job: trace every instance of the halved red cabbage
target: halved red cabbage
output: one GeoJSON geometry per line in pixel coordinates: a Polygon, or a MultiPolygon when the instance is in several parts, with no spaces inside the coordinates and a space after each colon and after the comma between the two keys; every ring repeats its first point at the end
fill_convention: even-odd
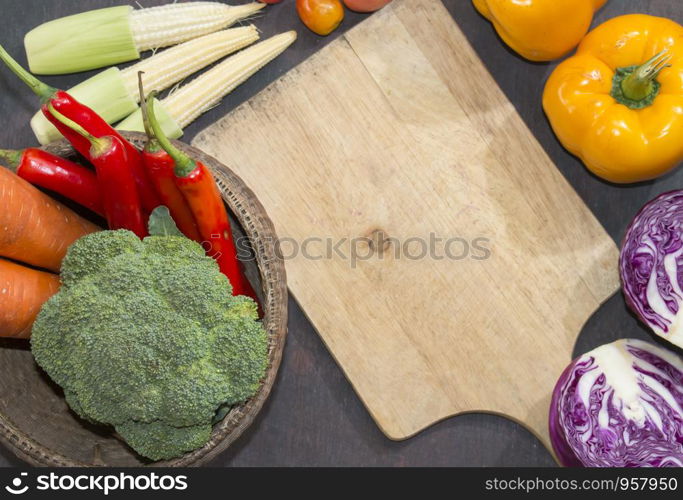
{"type": "Polygon", "coordinates": [[[647,342],[633,339],[622,339],[599,347],[574,360],[562,374],[554,390],[550,409],[549,426],[551,441],[557,457],[563,465],[581,467],[683,467],[683,359],[672,352],[647,342]]]}
{"type": "Polygon", "coordinates": [[[658,335],[679,347],[683,347],[683,327],[681,323],[679,313],[683,304],[683,189],[665,193],[646,204],[635,217],[628,229],[622,246],[619,265],[623,292],[627,303],[634,313],[658,335]]]}

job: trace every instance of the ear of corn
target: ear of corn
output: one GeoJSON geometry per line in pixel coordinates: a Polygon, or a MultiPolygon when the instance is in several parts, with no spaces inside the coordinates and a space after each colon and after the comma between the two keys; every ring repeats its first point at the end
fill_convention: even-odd
{"type": "Polygon", "coordinates": [[[138,81],[138,75],[140,71],[144,72],[144,79],[145,87],[161,91],[167,88],[220,59],[251,44],[259,39],[258,31],[254,25],[243,26],[220,31],[206,35],[165,50],[126,69],[121,72],[129,91],[139,102],[138,81]]]}
{"type": "Polygon", "coordinates": [[[137,49],[141,52],[146,50],[164,47],[220,30],[232,24],[253,14],[263,8],[265,4],[258,2],[235,6],[228,5],[218,2],[205,2],[201,1],[177,3],[133,11],[131,15],[131,28],[137,49]]]}
{"type": "MultiPolygon", "coordinates": [[[[296,31],[289,31],[275,36],[241,51],[237,54],[230,57],[161,101],[155,108],[158,113],[165,112],[181,129],[187,126],[199,116],[219,103],[222,98],[281,53],[296,40],[296,31]]],[[[116,127],[121,130],[136,131],[144,131],[141,111],[138,110],[116,127]]]]}
{"type": "MultiPolygon", "coordinates": [[[[169,114],[161,102],[155,99],[154,102],[154,108],[157,120],[166,136],[171,139],[177,139],[183,135],[183,130],[176,121],[169,114]]],[[[117,130],[126,131],[130,131],[145,132],[142,112],[138,107],[138,110],[132,114],[117,126],[117,130]]]]}
{"type": "MultiPolygon", "coordinates": [[[[138,86],[138,71],[144,72],[145,87],[162,91],[221,58],[251,44],[259,38],[258,31],[252,25],[220,31],[192,40],[158,53],[126,69],[111,68],[94,76],[69,90],[76,99],[96,111],[109,123],[114,123],[128,116],[138,108],[139,97],[138,86]]],[[[31,120],[31,126],[40,143],[45,144],[61,138],[61,133],[38,111],[31,120]]]]}
{"type": "Polygon", "coordinates": [[[280,54],[295,41],[297,36],[295,31],[290,31],[272,37],[232,56],[205,73],[189,84],[181,88],[163,101],[164,106],[168,112],[179,124],[183,128],[189,124],[202,114],[218,104],[221,99],[280,54]]]}
{"type": "Polygon", "coordinates": [[[24,41],[30,70],[38,74],[60,74],[77,72],[110,65],[139,58],[140,54],[135,45],[130,23],[130,16],[133,9],[129,5],[90,11],[58,19],[42,24],[26,34],[24,41]]]}
{"type": "Polygon", "coordinates": [[[26,35],[24,41],[30,69],[35,74],[64,74],[94,69],[138,59],[142,51],[170,46],[220,30],[259,11],[265,4],[257,2],[242,5],[232,6],[217,2],[198,1],[175,3],[162,6],[136,10],[129,6],[124,6],[94,10],[50,21],[35,28],[26,35]]]}

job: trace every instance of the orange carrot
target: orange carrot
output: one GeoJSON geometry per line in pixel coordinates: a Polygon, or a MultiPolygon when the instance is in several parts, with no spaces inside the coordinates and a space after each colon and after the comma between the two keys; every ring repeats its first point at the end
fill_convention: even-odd
{"type": "Polygon", "coordinates": [[[35,270],[0,258],[0,337],[26,338],[30,336],[32,326],[43,304],[58,291],[60,284],[59,276],[51,273],[35,270]]]}
{"type": "Polygon", "coordinates": [[[79,238],[100,229],[95,225],[82,218],[65,206],[53,199],[5,168],[0,168],[0,256],[8,258],[57,272],[69,246],[79,238]]]}

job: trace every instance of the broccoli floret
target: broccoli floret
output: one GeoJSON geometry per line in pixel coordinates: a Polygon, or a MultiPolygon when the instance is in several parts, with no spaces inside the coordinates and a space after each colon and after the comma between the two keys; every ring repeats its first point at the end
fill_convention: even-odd
{"type": "Polygon", "coordinates": [[[229,280],[221,273],[214,259],[206,256],[199,244],[178,236],[151,236],[141,241],[132,233],[120,230],[95,233],[78,240],[69,250],[62,267],[63,288],[46,303],[34,324],[31,343],[35,360],[64,390],[68,404],[80,416],[90,421],[110,425],[141,455],[154,460],[169,459],[202,446],[208,441],[217,411],[244,401],[255,393],[268,365],[268,336],[259,321],[256,303],[247,297],[232,297],[229,280]]]}
{"type": "Polygon", "coordinates": [[[193,450],[201,447],[209,440],[212,428],[210,423],[196,426],[184,427],[174,427],[158,421],[147,423],[140,423],[131,421],[116,427],[117,431],[122,438],[134,449],[145,449],[156,450],[160,458],[169,458],[177,455],[177,450],[193,450]]]}

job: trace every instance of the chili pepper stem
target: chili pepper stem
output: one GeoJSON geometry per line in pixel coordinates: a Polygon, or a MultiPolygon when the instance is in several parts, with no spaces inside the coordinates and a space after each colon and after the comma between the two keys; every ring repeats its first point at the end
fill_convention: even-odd
{"type": "MultiPolygon", "coordinates": [[[[141,71],[138,74],[138,83],[140,98],[140,106],[143,120],[143,124],[148,140],[145,146],[145,151],[155,153],[162,149],[153,131],[149,120],[147,102],[145,97],[142,77],[145,72],[141,71]]],[[[154,95],[154,91],[153,93],[150,95],[154,95]]]]}
{"type": "Polygon", "coordinates": [[[154,136],[161,146],[175,162],[175,173],[177,177],[187,177],[193,172],[196,167],[196,163],[188,156],[172,145],[170,141],[164,133],[154,113],[154,100],[156,96],[156,92],[152,90],[146,101],[146,108],[148,120],[153,132],[154,136]]]}
{"type": "Polygon", "coordinates": [[[19,166],[24,152],[23,151],[0,149],[0,162],[4,162],[4,166],[10,170],[16,173],[19,166]]]}
{"type": "Polygon", "coordinates": [[[150,141],[153,137],[153,132],[152,132],[147,111],[147,104],[144,91],[143,78],[144,72],[139,70],[138,75],[138,88],[140,96],[140,104],[142,112],[144,129],[147,136],[150,141]]]}
{"type": "Polygon", "coordinates": [[[644,63],[640,65],[621,68],[617,69],[614,77],[611,95],[620,103],[625,105],[632,109],[642,109],[652,104],[659,92],[660,84],[656,79],[662,70],[671,66],[669,63],[671,56],[667,48],[660,52],[644,63]]]}
{"type": "Polygon", "coordinates": [[[48,111],[60,122],[89,141],[91,145],[91,156],[96,157],[100,156],[111,148],[111,139],[106,136],[99,139],[88,132],[80,125],[60,113],[50,104],[48,104],[48,111]]]}
{"type": "Polygon", "coordinates": [[[19,78],[41,99],[41,103],[47,102],[58,90],[44,83],[39,80],[25,69],[0,45],[0,58],[15,75],[19,78]]]}

